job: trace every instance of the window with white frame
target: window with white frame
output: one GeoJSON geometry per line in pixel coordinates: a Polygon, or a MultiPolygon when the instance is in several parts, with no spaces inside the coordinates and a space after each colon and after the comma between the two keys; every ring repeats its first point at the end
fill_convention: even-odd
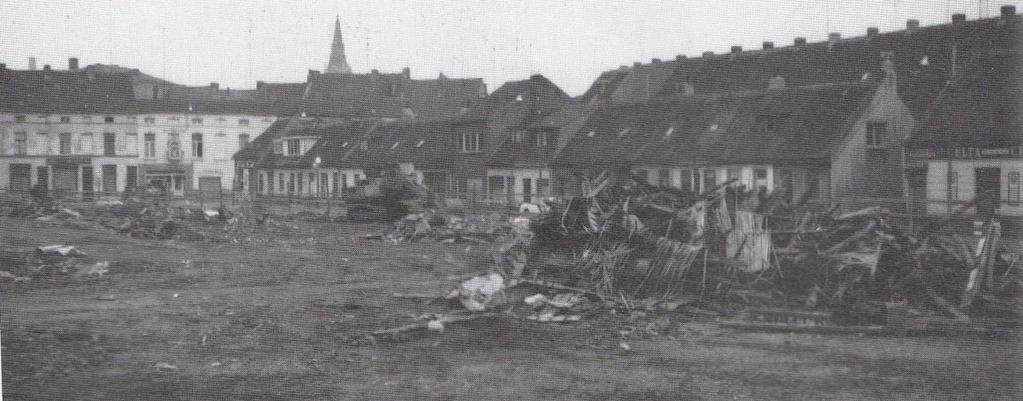
{"type": "Polygon", "coordinates": [[[480,136],[479,132],[471,131],[464,131],[461,135],[459,139],[459,143],[460,147],[462,153],[474,153],[480,151],[480,136]]]}
{"type": "Polygon", "coordinates": [[[287,155],[292,156],[301,155],[301,148],[300,150],[301,141],[298,139],[288,139],[287,142],[287,155]]]}
{"type": "Polygon", "coordinates": [[[536,135],[536,146],[541,148],[546,147],[548,146],[548,142],[549,138],[548,133],[543,131],[539,131],[536,135]]]}
{"type": "Polygon", "coordinates": [[[144,136],[144,157],[151,159],[156,157],[156,139],[154,133],[145,133],[144,136]]]}
{"type": "Polygon", "coordinates": [[[23,132],[14,132],[14,154],[19,155],[23,155],[27,154],[28,144],[27,133],[23,132]]]}
{"type": "Polygon", "coordinates": [[[62,155],[67,155],[72,153],[72,133],[60,133],[59,136],[59,147],[58,152],[62,155]]]}
{"type": "Polygon", "coordinates": [[[1021,175],[1020,171],[1010,171],[1007,175],[1007,201],[1017,203],[1021,201],[1021,191],[1020,184],[1021,175]]]}
{"type": "Polygon", "coordinates": [[[193,133],[192,136],[192,158],[203,158],[203,135],[200,133],[193,133]]]}

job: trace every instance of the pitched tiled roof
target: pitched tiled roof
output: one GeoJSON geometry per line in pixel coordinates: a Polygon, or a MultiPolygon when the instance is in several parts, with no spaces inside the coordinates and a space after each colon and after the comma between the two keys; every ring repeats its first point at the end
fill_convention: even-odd
{"type": "Polygon", "coordinates": [[[876,89],[876,82],[855,82],[769,90],[738,92],[614,106],[608,109],[594,111],[567,143],[557,157],[556,164],[568,166],[618,166],[633,163],[672,164],[705,163],[747,163],[815,160],[827,158],[834,143],[844,135],[848,123],[864,106],[876,89]],[[763,118],[773,118],[773,130],[762,131],[763,118]]]}
{"type": "Polygon", "coordinates": [[[603,72],[584,93],[575,99],[577,103],[590,103],[594,101],[596,97],[600,95],[601,91],[606,91],[609,95],[614,92],[617,87],[628,74],[630,70],[625,65],[617,69],[603,72]]]}
{"type": "Polygon", "coordinates": [[[941,93],[923,120],[917,126],[907,145],[913,147],[956,145],[990,146],[1023,144],[1023,92],[1023,51],[988,51],[979,55],[966,65],[961,74],[941,93]]]}
{"type": "Polygon", "coordinates": [[[139,113],[190,113],[213,114],[235,114],[258,115],[280,115],[284,114],[272,103],[253,100],[200,100],[166,99],[155,100],[143,99],[134,102],[135,110],[139,113]]]}
{"type": "Polygon", "coordinates": [[[132,74],[124,73],[106,74],[83,71],[34,70],[34,71],[0,69],[0,111],[19,112],[60,113],[134,113],[134,93],[132,85],[132,74]]]}
{"type": "Polygon", "coordinates": [[[345,162],[355,166],[386,168],[391,167],[396,163],[413,163],[417,169],[449,169],[458,155],[456,137],[459,127],[458,120],[444,120],[424,122],[381,124],[367,134],[368,146],[366,150],[354,149],[345,156],[345,162]]]}
{"type": "Polygon", "coordinates": [[[341,117],[379,117],[398,118],[405,117],[405,109],[408,108],[418,118],[427,120],[448,118],[459,115],[464,107],[478,99],[485,90],[481,79],[459,79],[413,80],[402,74],[322,74],[314,72],[310,74],[303,98],[303,108],[311,113],[341,117]]]}

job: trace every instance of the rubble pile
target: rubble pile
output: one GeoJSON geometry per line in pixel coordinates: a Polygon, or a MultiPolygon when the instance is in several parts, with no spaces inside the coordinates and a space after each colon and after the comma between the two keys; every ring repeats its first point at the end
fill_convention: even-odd
{"type": "Polygon", "coordinates": [[[901,304],[958,319],[980,316],[1020,317],[1018,301],[1023,284],[1018,251],[998,247],[998,222],[987,223],[988,231],[980,240],[963,238],[946,222],[934,223],[915,235],[896,226],[887,210],[875,207],[839,216],[837,208],[810,207],[804,198],[790,203],[785,188],[768,195],[725,185],[701,195],[651,187],[634,181],[612,186],[605,176],[589,181],[589,193],[564,205],[553,205],[552,211],[534,224],[534,248],[571,253],[576,261],[567,279],[579,287],[589,288],[604,298],[662,299],[693,298],[705,303],[834,310],[839,320],[861,323],[883,320],[887,306],[901,304]]]}
{"type": "Polygon", "coordinates": [[[46,277],[63,277],[78,280],[82,280],[102,278],[105,274],[109,273],[110,265],[109,261],[97,261],[84,252],[74,246],[58,244],[38,247],[32,250],[6,249],[0,249],[0,265],[4,270],[0,271],[0,281],[11,281],[17,283],[31,282],[33,278],[46,277]]]}

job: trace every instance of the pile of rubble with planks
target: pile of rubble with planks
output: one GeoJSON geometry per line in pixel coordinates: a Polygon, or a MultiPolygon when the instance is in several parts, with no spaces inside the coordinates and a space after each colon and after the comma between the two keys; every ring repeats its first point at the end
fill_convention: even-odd
{"type": "Polygon", "coordinates": [[[794,332],[923,334],[928,333],[1000,333],[1017,329],[1023,309],[1019,301],[1023,288],[1023,254],[1000,244],[1002,226],[994,220],[978,225],[979,233],[963,236],[949,219],[928,221],[912,233],[898,225],[890,212],[877,206],[839,215],[837,206],[810,206],[806,199],[792,200],[785,188],[772,193],[748,191],[730,181],[702,194],[649,186],[631,178],[616,185],[605,174],[587,182],[588,193],[560,204],[551,203],[549,212],[531,216],[491,216],[490,221],[503,222],[483,235],[463,229],[465,219],[432,212],[411,215],[399,221],[390,237],[396,241],[428,238],[493,242],[495,263],[491,269],[452,286],[451,293],[421,296],[433,301],[446,299],[446,309],[420,317],[420,322],[372,333],[375,337],[423,329],[442,330],[445,324],[483,318],[505,317],[546,322],[571,322],[600,310],[618,314],[684,314],[713,317],[720,326],[739,329],[794,332]]]}

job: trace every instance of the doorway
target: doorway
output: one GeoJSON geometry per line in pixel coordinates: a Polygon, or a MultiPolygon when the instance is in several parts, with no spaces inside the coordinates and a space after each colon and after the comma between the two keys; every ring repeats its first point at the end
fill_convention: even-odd
{"type": "Polygon", "coordinates": [[[975,180],[975,196],[977,216],[983,219],[987,219],[994,216],[1000,200],[1000,193],[1001,175],[1000,168],[977,168],[974,170],[975,180]]]}
{"type": "Polygon", "coordinates": [[[94,192],[93,173],[93,167],[90,165],[83,165],[81,168],[82,181],[81,179],[82,190],[83,200],[92,200],[93,190],[94,192]]]}

